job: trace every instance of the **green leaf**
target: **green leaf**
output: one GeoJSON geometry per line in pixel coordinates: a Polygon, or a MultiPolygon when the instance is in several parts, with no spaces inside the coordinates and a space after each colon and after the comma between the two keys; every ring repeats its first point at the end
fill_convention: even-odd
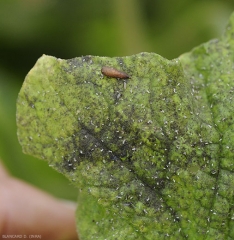
{"type": "Polygon", "coordinates": [[[169,61],[154,53],[141,53],[133,56],[112,58],[88,56],[67,60],[63,60],[48,56],[42,56],[27,76],[18,97],[17,112],[18,137],[24,152],[45,160],[54,168],[65,175],[80,189],[78,198],[77,223],[80,239],[234,239],[234,125],[233,116],[234,106],[232,102],[234,87],[234,39],[234,14],[225,33],[219,40],[214,40],[200,46],[176,59],[169,61]],[[125,72],[132,78],[120,79],[104,76],[101,72],[102,66],[109,66],[125,72]]]}

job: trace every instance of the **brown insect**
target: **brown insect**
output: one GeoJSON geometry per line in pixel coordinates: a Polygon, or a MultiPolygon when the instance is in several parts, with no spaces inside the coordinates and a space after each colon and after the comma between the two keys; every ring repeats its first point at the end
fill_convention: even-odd
{"type": "Polygon", "coordinates": [[[103,66],[105,67],[102,67],[101,71],[103,75],[106,75],[104,76],[115,78],[126,79],[130,78],[130,76],[124,72],[118,70],[111,67],[103,66]]]}

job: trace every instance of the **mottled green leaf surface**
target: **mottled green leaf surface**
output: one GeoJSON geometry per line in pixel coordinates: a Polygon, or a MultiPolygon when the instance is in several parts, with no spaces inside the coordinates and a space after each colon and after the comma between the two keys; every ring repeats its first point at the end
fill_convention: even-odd
{"type": "Polygon", "coordinates": [[[133,56],[112,58],[88,56],[67,60],[63,60],[48,56],[42,56],[27,76],[18,97],[17,110],[18,136],[24,152],[45,160],[54,168],[68,177],[79,189],[77,216],[78,231],[80,239],[234,239],[234,123],[233,116],[234,106],[233,102],[234,80],[234,17],[232,17],[226,31],[220,39],[202,45],[172,61],[167,60],[154,53],[141,53],[133,56]],[[132,78],[124,80],[104,76],[101,72],[102,66],[111,66],[127,73],[132,78]]]}

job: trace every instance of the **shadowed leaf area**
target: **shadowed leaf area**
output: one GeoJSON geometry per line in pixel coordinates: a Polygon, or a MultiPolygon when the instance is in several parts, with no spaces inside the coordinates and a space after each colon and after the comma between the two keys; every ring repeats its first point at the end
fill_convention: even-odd
{"type": "Polygon", "coordinates": [[[234,106],[233,102],[234,80],[234,37],[234,16],[232,16],[225,33],[219,40],[213,40],[198,47],[174,60],[169,61],[154,53],[142,53],[132,56],[115,58],[88,56],[67,60],[63,60],[48,56],[42,56],[27,76],[18,97],[17,113],[18,137],[25,153],[44,159],[54,168],[68,177],[79,189],[77,216],[77,226],[80,239],[234,239],[234,123],[233,118],[234,106]],[[103,66],[111,67],[129,75],[130,79],[120,79],[103,75],[101,71],[103,66]]]}

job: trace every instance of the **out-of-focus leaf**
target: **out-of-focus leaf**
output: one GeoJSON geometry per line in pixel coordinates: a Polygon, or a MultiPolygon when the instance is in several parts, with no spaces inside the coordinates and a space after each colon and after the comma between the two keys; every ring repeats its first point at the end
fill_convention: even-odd
{"type": "Polygon", "coordinates": [[[232,239],[234,235],[233,219],[234,187],[233,158],[234,151],[233,130],[233,110],[232,97],[234,84],[233,79],[233,52],[234,16],[232,16],[226,32],[220,40],[212,41],[200,46],[175,60],[169,61],[153,53],[142,53],[128,57],[112,58],[89,56],[67,60],[63,60],[48,56],[42,56],[27,76],[18,98],[17,111],[18,136],[24,152],[45,160],[56,169],[64,174],[80,189],[77,216],[78,231],[81,239],[232,239]],[[123,80],[104,76],[101,72],[102,66],[110,66],[127,73],[132,78],[123,80]]]}

